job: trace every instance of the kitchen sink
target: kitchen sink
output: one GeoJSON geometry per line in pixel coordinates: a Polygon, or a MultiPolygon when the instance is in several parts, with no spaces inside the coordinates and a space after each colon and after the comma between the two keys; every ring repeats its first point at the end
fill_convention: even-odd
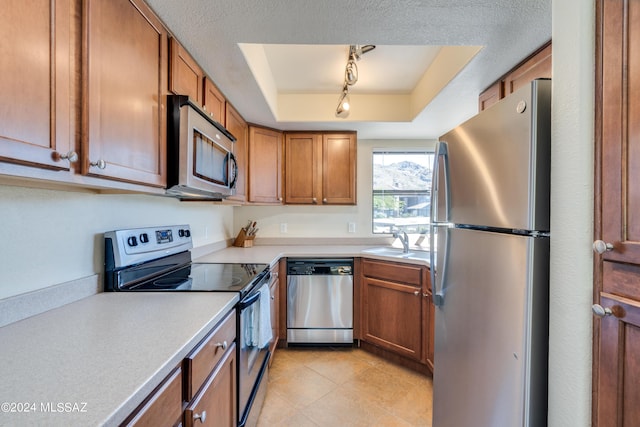
{"type": "Polygon", "coordinates": [[[377,247],[363,250],[362,252],[365,253],[382,256],[397,258],[414,259],[429,259],[429,252],[425,251],[414,251],[406,253],[403,252],[402,249],[390,247],[377,247]]]}

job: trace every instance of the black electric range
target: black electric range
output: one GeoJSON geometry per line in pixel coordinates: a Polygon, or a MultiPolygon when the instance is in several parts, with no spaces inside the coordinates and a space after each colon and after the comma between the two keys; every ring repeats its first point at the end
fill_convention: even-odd
{"type": "Polygon", "coordinates": [[[194,263],[191,259],[192,238],[189,225],[119,230],[105,233],[105,291],[206,291],[239,292],[241,300],[268,273],[268,264],[230,263],[194,263]]]}
{"type": "Polygon", "coordinates": [[[240,299],[236,307],[237,327],[236,331],[238,426],[254,425],[264,399],[268,377],[269,346],[272,341],[270,313],[270,299],[269,288],[270,276],[268,264],[234,263],[193,263],[191,257],[192,241],[190,227],[186,225],[117,230],[105,233],[105,291],[134,292],[238,292],[240,299]]]}

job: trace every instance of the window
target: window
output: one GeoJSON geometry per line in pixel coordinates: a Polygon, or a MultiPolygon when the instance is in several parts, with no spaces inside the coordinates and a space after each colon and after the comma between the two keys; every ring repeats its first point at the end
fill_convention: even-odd
{"type": "Polygon", "coordinates": [[[431,178],[434,153],[426,151],[407,151],[403,152],[381,151],[373,151],[373,233],[392,233],[396,231],[403,231],[409,234],[428,234],[430,221],[430,206],[431,178]]]}

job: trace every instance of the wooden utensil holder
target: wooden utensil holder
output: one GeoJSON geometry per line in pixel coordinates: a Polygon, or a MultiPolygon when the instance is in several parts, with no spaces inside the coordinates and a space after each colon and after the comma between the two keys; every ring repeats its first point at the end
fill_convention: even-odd
{"type": "Polygon", "coordinates": [[[253,242],[255,238],[255,235],[249,236],[248,237],[244,228],[243,227],[240,231],[233,244],[233,246],[237,247],[241,247],[248,248],[253,246],[253,242]]]}

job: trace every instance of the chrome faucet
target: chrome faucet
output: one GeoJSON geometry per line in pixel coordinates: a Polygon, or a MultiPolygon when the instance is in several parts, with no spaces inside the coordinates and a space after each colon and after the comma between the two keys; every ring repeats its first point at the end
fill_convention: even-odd
{"type": "Polygon", "coordinates": [[[402,231],[402,236],[399,231],[397,231],[393,233],[394,238],[395,238],[399,239],[403,246],[403,253],[408,253],[409,251],[409,238],[406,232],[402,231]]]}

